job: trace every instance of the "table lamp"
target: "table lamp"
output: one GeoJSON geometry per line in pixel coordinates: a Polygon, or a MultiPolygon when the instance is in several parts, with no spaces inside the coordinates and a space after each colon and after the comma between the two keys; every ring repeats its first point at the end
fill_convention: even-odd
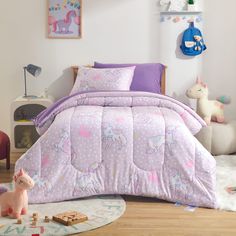
{"type": "Polygon", "coordinates": [[[42,68],[32,64],[30,64],[28,65],[23,68],[24,70],[24,77],[25,89],[24,98],[33,98],[37,96],[29,95],[27,93],[27,89],[26,76],[27,78],[26,74],[27,74],[26,72],[30,73],[31,75],[35,77],[39,76],[42,70],[42,68]]]}

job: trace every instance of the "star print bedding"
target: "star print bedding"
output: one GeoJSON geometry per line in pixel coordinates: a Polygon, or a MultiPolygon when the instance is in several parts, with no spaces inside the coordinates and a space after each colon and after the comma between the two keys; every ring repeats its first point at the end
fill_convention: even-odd
{"type": "Polygon", "coordinates": [[[23,167],[35,181],[35,186],[29,193],[29,202],[34,203],[41,203],[61,201],[103,194],[118,194],[146,196],[192,205],[212,208],[216,207],[215,188],[215,160],[193,136],[205,125],[201,118],[187,106],[169,97],[147,92],[106,92],[85,92],[72,95],[57,102],[53,107],[42,112],[35,120],[36,127],[41,136],[34,146],[16,162],[16,171],[23,167]]]}

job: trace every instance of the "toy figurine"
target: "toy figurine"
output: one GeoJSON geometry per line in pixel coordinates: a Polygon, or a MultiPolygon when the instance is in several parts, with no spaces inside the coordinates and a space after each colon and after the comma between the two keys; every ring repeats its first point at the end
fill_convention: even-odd
{"type": "Polygon", "coordinates": [[[223,103],[227,105],[226,99],[218,101],[214,100],[209,100],[208,97],[208,93],[209,93],[207,85],[202,82],[201,80],[197,79],[197,81],[195,85],[191,88],[187,90],[186,94],[189,98],[196,99],[197,99],[197,112],[209,126],[211,121],[215,121],[219,123],[224,123],[225,119],[224,114],[224,107],[223,103]]]}
{"type": "Polygon", "coordinates": [[[1,216],[9,216],[16,219],[20,219],[20,216],[23,215],[27,214],[28,206],[28,199],[27,190],[28,190],[34,187],[34,182],[31,178],[27,173],[26,174],[22,168],[18,173],[14,175],[13,179],[15,184],[15,190],[11,192],[6,192],[1,194],[0,196],[1,216]]]}

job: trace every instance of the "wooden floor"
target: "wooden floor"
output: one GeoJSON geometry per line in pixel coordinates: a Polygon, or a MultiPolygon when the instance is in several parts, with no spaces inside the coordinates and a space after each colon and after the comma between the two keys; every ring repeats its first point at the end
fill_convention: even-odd
{"type": "MultiPolygon", "coordinates": [[[[83,233],[84,236],[112,236],[116,235],[127,236],[168,236],[209,236],[227,236],[229,235],[236,236],[236,213],[219,211],[210,209],[204,209],[198,208],[193,212],[185,211],[183,207],[177,207],[173,204],[164,202],[160,203],[155,200],[147,198],[125,197],[127,204],[127,208],[125,214],[118,220],[111,224],[89,232],[83,233]]],[[[11,170],[7,171],[5,168],[5,163],[0,160],[0,183],[11,181],[13,173],[14,165],[17,156],[12,156],[12,163],[11,170]]]]}

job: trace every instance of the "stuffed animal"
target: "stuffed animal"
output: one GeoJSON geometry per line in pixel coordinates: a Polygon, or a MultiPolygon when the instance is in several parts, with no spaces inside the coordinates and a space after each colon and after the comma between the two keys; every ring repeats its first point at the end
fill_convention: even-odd
{"type": "Polygon", "coordinates": [[[197,51],[201,51],[203,46],[205,46],[203,44],[202,37],[198,35],[194,35],[194,38],[196,42],[195,41],[195,46],[194,50],[197,51]]]}
{"type": "Polygon", "coordinates": [[[224,123],[225,119],[224,114],[224,106],[222,102],[226,103],[222,100],[223,101],[221,102],[214,100],[208,100],[208,95],[209,93],[207,85],[204,83],[199,79],[197,79],[197,81],[195,85],[191,88],[187,90],[186,94],[189,98],[196,99],[197,99],[197,113],[203,118],[205,122],[209,125],[211,121],[214,121],[220,123],[224,123]]]}
{"type": "Polygon", "coordinates": [[[9,216],[13,218],[19,219],[21,215],[23,215],[27,214],[28,206],[28,199],[27,190],[33,188],[34,186],[34,182],[31,178],[27,173],[26,174],[22,168],[18,173],[14,175],[13,179],[15,184],[15,189],[13,192],[9,192],[1,193],[0,197],[1,215],[2,216],[9,216]]]}

